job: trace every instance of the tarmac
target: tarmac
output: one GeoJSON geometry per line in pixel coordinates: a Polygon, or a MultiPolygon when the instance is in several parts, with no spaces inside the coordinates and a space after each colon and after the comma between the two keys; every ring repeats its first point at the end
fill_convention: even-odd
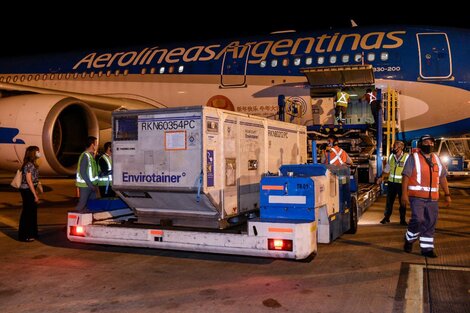
{"type": "Polygon", "coordinates": [[[308,262],[214,254],[70,243],[66,237],[66,213],[76,205],[74,180],[59,178],[42,179],[45,191],[41,198],[38,212],[39,239],[31,243],[17,241],[18,220],[21,210],[21,199],[19,193],[8,185],[14,174],[0,172],[0,312],[12,313],[33,312],[262,312],[470,312],[470,179],[451,182],[452,205],[448,208],[441,206],[435,239],[437,258],[432,259],[421,256],[417,242],[411,254],[403,252],[403,237],[406,228],[399,225],[397,203],[390,224],[382,226],[379,222],[383,216],[385,197],[381,197],[361,218],[357,234],[343,236],[329,245],[319,244],[317,256],[308,262]]]}

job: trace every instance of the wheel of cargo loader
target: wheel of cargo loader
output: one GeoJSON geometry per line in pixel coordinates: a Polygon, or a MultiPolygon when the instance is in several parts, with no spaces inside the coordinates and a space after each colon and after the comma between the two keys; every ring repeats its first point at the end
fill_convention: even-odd
{"type": "Polygon", "coordinates": [[[357,207],[356,198],[352,196],[351,200],[350,219],[350,228],[346,233],[350,234],[354,234],[357,232],[358,224],[358,218],[357,207]]]}

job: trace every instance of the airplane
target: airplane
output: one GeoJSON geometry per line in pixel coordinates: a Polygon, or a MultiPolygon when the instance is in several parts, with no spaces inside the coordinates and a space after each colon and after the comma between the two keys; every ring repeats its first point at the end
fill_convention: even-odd
{"type": "MultiPolygon", "coordinates": [[[[370,28],[356,27],[349,29],[297,33],[292,31],[274,32],[263,38],[246,38],[167,45],[143,46],[126,49],[108,49],[45,55],[25,56],[0,60],[0,169],[15,171],[20,166],[26,145],[38,145],[45,156],[41,164],[41,175],[75,175],[77,160],[87,136],[94,135],[103,143],[111,137],[111,111],[122,109],[137,109],[200,105],[204,105],[273,118],[278,111],[278,97],[285,96],[291,103],[286,109],[291,121],[308,125],[323,123],[325,114],[331,118],[331,110],[318,117],[312,108],[322,104],[317,101],[323,96],[330,99],[338,86],[347,86],[353,91],[364,91],[366,86],[374,85],[381,90],[391,88],[399,92],[400,128],[397,138],[410,140],[426,133],[436,136],[458,136],[470,133],[470,99],[469,54],[470,33],[468,29],[425,27],[389,26],[370,28]]],[[[355,103],[361,103],[357,94],[355,103]]]]}

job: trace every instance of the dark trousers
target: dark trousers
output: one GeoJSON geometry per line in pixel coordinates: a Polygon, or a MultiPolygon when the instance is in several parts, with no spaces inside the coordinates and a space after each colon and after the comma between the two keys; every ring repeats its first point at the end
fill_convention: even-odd
{"type": "Polygon", "coordinates": [[[38,236],[37,213],[37,204],[34,200],[34,196],[30,189],[19,189],[21,194],[23,204],[23,208],[20,217],[19,224],[18,239],[22,241],[31,238],[35,238],[38,236]]]}
{"type": "Polygon", "coordinates": [[[346,117],[347,107],[343,106],[336,105],[335,110],[335,114],[336,120],[340,123],[342,123],[345,119],[346,117]],[[342,118],[340,120],[340,111],[341,113],[342,118]]]}
{"type": "Polygon", "coordinates": [[[407,241],[412,243],[419,238],[421,250],[423,253],[434,249],[434,240],[435,226],[437,222],[438,214],[438,202],[432,200],[413,197],[410,197],[411,217],[407,231],[405,236],[407,241]]]}
{"type": "Polygon", "coordinates": [[[406,219],[406,210],[405,206],[403,206],[401,202],[402,190],[402,185],[401,183],[397,183],[391,182],[389,180],[387,191],[386,206],[384,214],[384,216],[388,218],[392,215],[394,202],[397,195],[398,195],[399,205],[400,221],[405,221],[406,219]]]}
{"type": "Polygon", "coordinates": [[[115,197],[116,194],[115,193],[111,186],[108,186],[108,189],[106,193],[106,186],[99,186],[100,194],[101,197],[115,197]]]}
{"type": "Polygon", "coordinates": [[[373,100],[370,104],[371,111],[374,119],[374,125],[376,126],[378,125],[378,121],[379,117],[378,117],[380,106],[380,102],[376,100],[374,102],[373,100]]]}

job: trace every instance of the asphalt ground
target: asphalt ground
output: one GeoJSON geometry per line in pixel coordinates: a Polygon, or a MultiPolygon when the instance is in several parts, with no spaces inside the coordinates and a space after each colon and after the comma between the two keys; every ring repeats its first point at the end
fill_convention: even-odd
{"type": "Polygon", "coordinates": [[[390,224],[383,225],[379,223],[383,216],[385,197],[381,197],[361,218],[358,232],[354,235],[344,235],[330,245],[319,244],[317,255],[309,262],[213,254],[70,243],[66,237],[66,213],[76,205],[74,182],[69,179],[43,179],[44,190],[38,212],[39,239],[29,243],[17,241],[18,220],[21,210],[21,199],[19,193],[8,185],[13,174],[0,173],[0,312],[238,312],[462,312],[470,312],[470,180],[466,179],[451,184],[452,204],[450,208],[441,207],[436,231],[435,242],[438,258],[430,259],[420,255],[418,243],[411,254],[402,252],[405,227],[399,225],[398,209],[396,205],[390,224]]]}

